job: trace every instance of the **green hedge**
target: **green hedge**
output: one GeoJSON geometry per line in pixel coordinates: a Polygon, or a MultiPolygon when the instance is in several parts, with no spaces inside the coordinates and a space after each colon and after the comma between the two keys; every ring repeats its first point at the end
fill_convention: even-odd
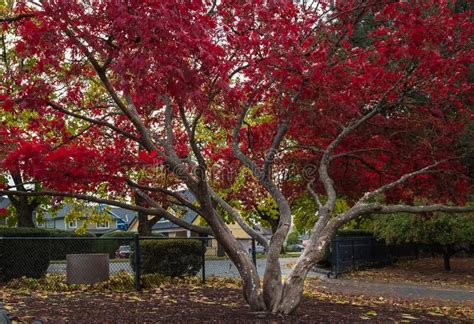
{"type": "MultiPolygon", "coordinates": [[[[156,273],[165,276],[173,277],[194,276],[201,270],[202,262],[202,246],[200,240],[176,240],[147,240],[140,242],[141,266],[141,270],[143,274],[152,274],[156,273]]],[[[135,268],[133,255],[131,259],[132,268],[135,268]]]]}
{"type": "MultiPolygon", "coordinates": [[[[16,228],[0,227],[0,237],[5,238],[0,240],[0,281],[7,281],[11,279],[24,276],[34,278],[38,278],[45,274],[49,264],[50,260],[62,260],[66,258],[66,254],[90,252],[93,245],[93,240],[60,240],[48,239],[55,237],[77,237],[75,233],[67,231],[30,228],[16,228]],[[43,237],[46,239],[23,239],[19,240],[15,239],[7,239],[10,237],[17,237],[34,238],[43,237]]],[[[93,237],[93,234],[87,234],[88,237],[93,237]]]]}

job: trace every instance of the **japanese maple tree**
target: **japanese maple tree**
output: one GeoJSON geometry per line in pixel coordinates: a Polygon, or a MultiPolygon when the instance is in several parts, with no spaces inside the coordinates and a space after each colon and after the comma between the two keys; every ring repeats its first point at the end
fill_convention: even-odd
{"type": "Polygon", "coordinates": [[[443,1],[236,1],[126,1],[84,1],[18,2],[13,15],[1,18],[4,25],[14,27],[15,53],[31,63],[28,69],[17,68],[8,75],[15,86],[2,85],[2,109],[18,114],[25,110],[36,111],[32,131],[52,135],[18,140],[17,148],[4,159],[5,166],[20,165],[22,173],[42,182],[47,190],[17,194],[69,197],[110,204],[161,217],[197,233],[214,235],[237,267],[242,278],[244,297],[253,309],[289,313],[299,305],[306,274],[322,256],[336,230],[350,220],[370,213],[473,212],[473,207],[462,207],[472,192],[472,180],[460,160],[466,152],[456,145],[472,117],[472,85],[467,77],[472,63],[472,10],[443,1]],[[282,278],[278,256],[291,225],[291,199],[307,189],[318,206],[318,217],[313,226],[309,242],[289,276],[282,278]],[[278,224],[269,242],[247,223],[238,207],[271,197],[278,211],[278,224]],[[224,220],[222,210],[269,250],[263,282],[245,249],[234,238],[224,220]],[[168,205],[181,205],[194,210],[206,221],[207,227],[189,224],[167,210],[168,205]],[[219,194],[242,176],[249,186],[232,196],[219,194]],[[338,196],[344,196],[349,207],[341,213],[334,213],[338,196]],[[147,203],[137,206],[126,201],[130,195],[138,195],[147,203]],[[425,206],[412,205],[419,196],[437,203],[425,206]],[[196,197],[194,203],[178,192],[186,188],[196,197]],[[289,178],[282,175],[291,167],[298,171],[289,178]],[[95,195],[99,187],[108,197],[95,195]]]}

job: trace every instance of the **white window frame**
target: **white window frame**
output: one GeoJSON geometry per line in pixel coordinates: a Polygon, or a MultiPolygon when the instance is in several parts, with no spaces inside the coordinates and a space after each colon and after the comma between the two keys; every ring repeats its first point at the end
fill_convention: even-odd
{"type": "Polygon", "coordinates": [[[45,224],[46,228],[50,229],[54,229],[55,227],[55,221],[52,219],[47,219],[45,222],[45,224]],[[49,225],[52,224],[52,226],[49,225]]]}
{"type": "Polygon", "coordinates": [[[45,227],[45,223],[43,222],[37,222],[37,227],[39,228],[41,228],[45,227]]]}
{"type": "Polygon", "coordinates": [[[77,229],[78,225],[78,223],[77,218],[76,220],[68,222],[67,224],[67,228],[72,229],[77,229]],[[70,225],[73,223],[75,225],[70,225]]]}
{"type": "Polygon", "coordinates": [[[96,223],[96,228],[99,229],[109,229],[110,227],[110,223],[109,221],[105,221],[101,223],[96,223]],[[104,225],[106,226],[101,226],[104,225]]]}

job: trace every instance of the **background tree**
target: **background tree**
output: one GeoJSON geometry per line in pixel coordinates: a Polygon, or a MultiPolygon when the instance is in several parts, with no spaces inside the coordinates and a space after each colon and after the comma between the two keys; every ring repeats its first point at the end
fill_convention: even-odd
{"type": "Polygon", "coordinates": [[[433,249],[437,252],[442,254],[444,262],[444,270],[451,271],[450,260],[451,257],[465,248],[474,241],[474,214],[467,215],[457,215],[441,213],[430,213],[422,215],[411,215],[407,214],[395,215],[386,215],[379,217],[375,217],[371,223],[372,229],[377,236],[384,239],[387,243],[392,244],[415,243],[426,245],[433,249]]]}
{"type": "Polygon", "coordinates": [[[238,269],[242,279],[244,296],[253,309],[290,313],[300,304],[305,276],[321,257],[337,229],[353,219],[370,214],[419,213],[435,212],[458,213],[474,210],[464,206],[473,184],[454,146],[472,116],[472,85],[467,81],[468,66],[472,61],[472,11],[456,12],[450,2],[430,0],[421,2],[339,1],[330,7],[328,1],[294,3],[290,1],[224,2],[220,3],[165,1],[121,3],[110,1],[92,3],[83,1],[18,3],[15,14],[1,19],[15,29],[15,54],[33,62],[29,70],[16,70],[10,75],[16,87],[7,86],[0,98],[3,110],[18,114],[27,108],[37,112],[37,123],[29,131],[55,135],[17,139],[16,150],[7,156],[8,166],[21,161],[21,172],[42,183],[48,190],[22,192],[17,195],[69,197],[118,206],[165,218],[189,230],[216,237],[238,269]],[[242,211],[220,195],[210,165],[214,163],[236,175],[246,168],[258,193],[270,196],[277,206],[279,223],[269,242],[245,221],[242,211]],[[291,226],[292,212],[291,199],[307,189],[319,209],[307,246],[286,278],[282,278],[278,256],[291,226]],[[251,259],[229,230],[221,209],[268,250],[266,268],[262,282],[251,259]],[[169,205],[189,207],[204,219],[207,226],[190,225],[168,211],[169,205]],[[367,33],[370,42],[359,44],[351,36],[370,12],[374,16],[367,33]],[[286,167],[295,166],[299,174],[282,182],[278,181],[286,167]],[[149,207],[133,205],[127,198],[140,194],[149,207]],[[346,210],[334,214],[338,197],[348,202],[346,210]],[[412,204],[420,196],[436,203],[420,206],[412,204]],[[196,197],[193,202],[178,193],[185,187],[196,197]],[[163,200],[154,197],[155,192],[165,196],[163,200]],[[201,136],[204,124],[207,136],[201,136]],[[64,143],[73,134],[81,134],[64,143]]]}

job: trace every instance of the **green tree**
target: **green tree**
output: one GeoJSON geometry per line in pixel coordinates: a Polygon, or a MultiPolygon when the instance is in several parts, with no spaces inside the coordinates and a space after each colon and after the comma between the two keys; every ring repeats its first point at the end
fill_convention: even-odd
{"type": "Polygon", "coordinates": [[[383,239],[389,244],[412,243],[426,244],[431,246],[442,254],[444,262],[444,268],[447,272],[451,270],[450,259],[452,256],[463,249],[463,244],[474,242],[474,214],[460,214],[432,213],[434,214],[415,215],[409,214],[387,215],[374,216],[372,225],[375,235],[383,239]]]}
{"type": "Polygon", "coordinates": [[[299,244],[299,232],[296,230],[292,230],[294,231],[290,232],[287,238],[287,244],[290,245],[299,244]]]}

